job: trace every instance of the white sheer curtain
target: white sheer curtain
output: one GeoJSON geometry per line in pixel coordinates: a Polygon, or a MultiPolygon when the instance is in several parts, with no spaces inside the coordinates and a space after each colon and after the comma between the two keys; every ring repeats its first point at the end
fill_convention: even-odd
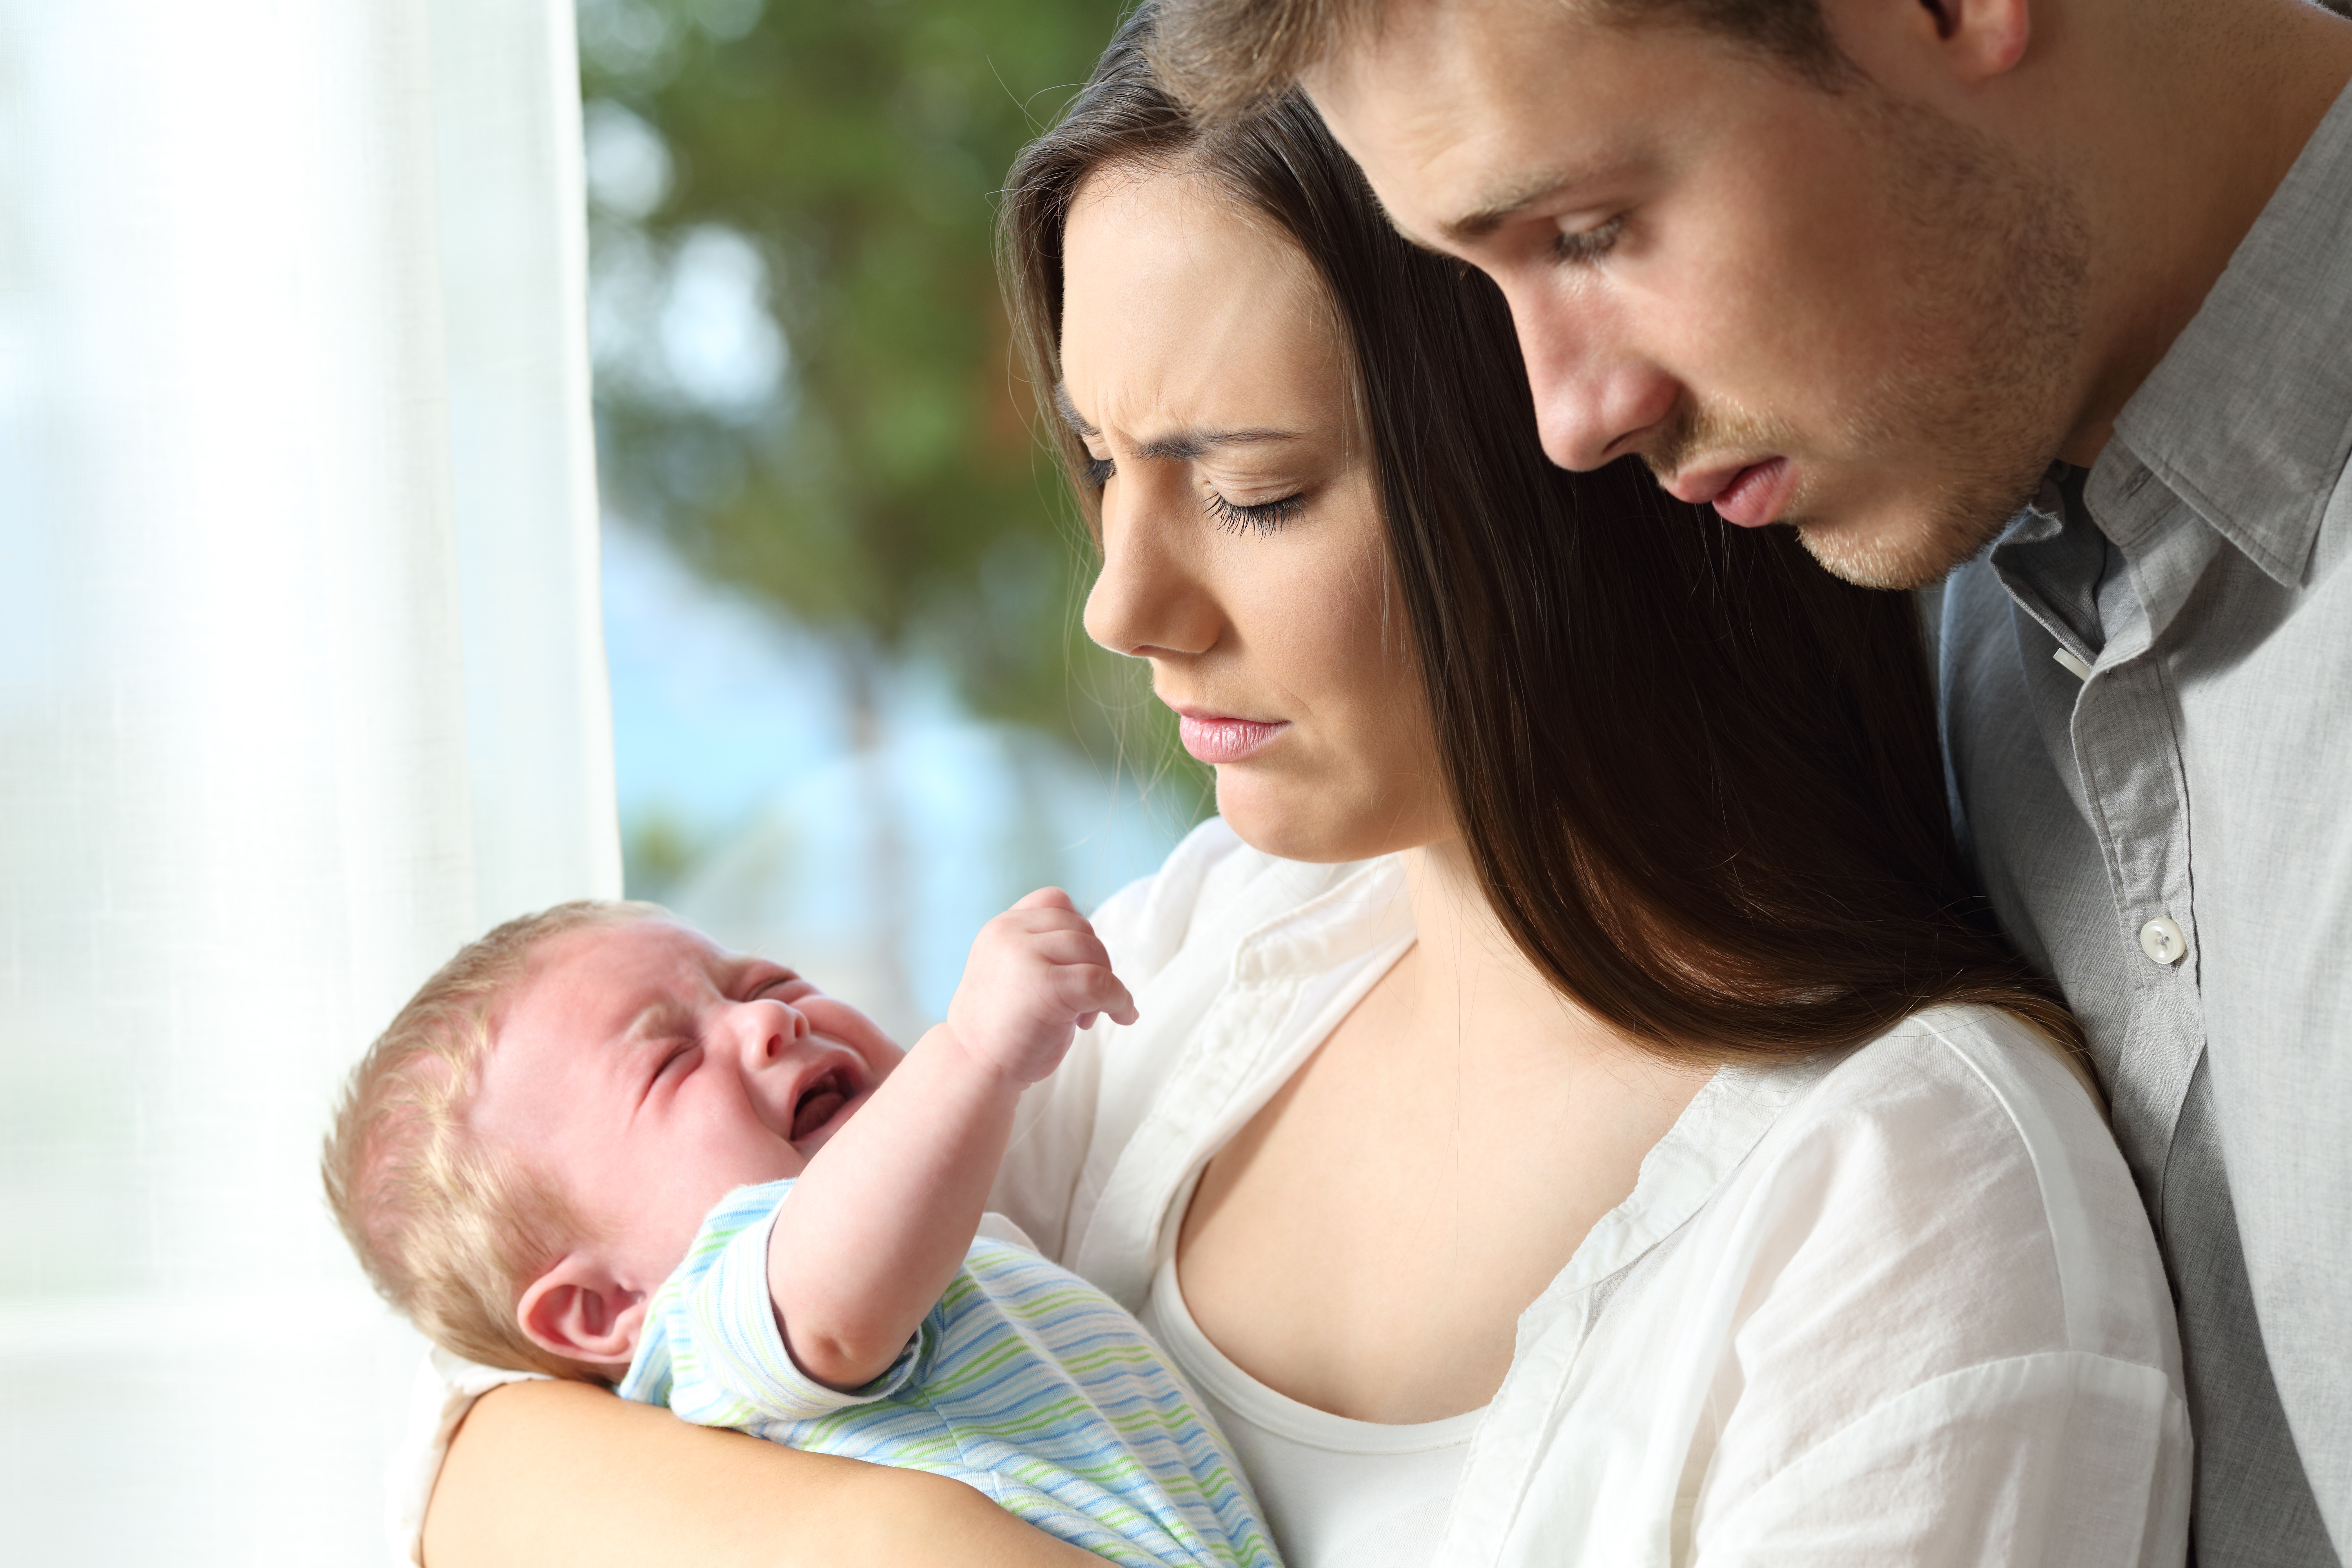
{"type": "Polygon", "coordinates": [[[463,939],[508,913],[620,884],[595,566],[574,51],[566,0],[0,0],[0,1561],[34,1564],[380,1563],[381,1466],[415,1346],[364,1290],[319,1199],[315,1154],[332,1087],[405,994],[463,939]]]}

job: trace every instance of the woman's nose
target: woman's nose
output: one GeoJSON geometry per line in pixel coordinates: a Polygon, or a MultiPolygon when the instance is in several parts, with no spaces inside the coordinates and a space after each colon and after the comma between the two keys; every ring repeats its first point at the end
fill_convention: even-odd
{"type": "Polygon", "coordinates": [[[1106,488],[1101,513],[1102,564],[1086,602],[1082,624],[1090,638],[1109,651],[1140,658],[1203,653],[1216,643],[1220,618],[1213,596],[1192,558],[1205,520],[1182,514],[1187,497],[1174,485],[1148,486],[1121,477],[1106,488]]]}

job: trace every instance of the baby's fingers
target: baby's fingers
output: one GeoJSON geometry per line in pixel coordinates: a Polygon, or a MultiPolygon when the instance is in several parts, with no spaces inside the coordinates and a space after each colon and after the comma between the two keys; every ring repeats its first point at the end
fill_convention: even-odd
{"type": "Polygon", "coordinates": [[[1035,890],[1024,897],[1012,907],[1015,910],[1044,909],[1055,909],[1076,912],[1076,905],[1067,893],[1057,887],[1049,886],[1035,890]]]}
{"type": "Polygon", "coordinates": [[[1029,952],[1054,965],[1086,964],[1109,968],[1110,961],[1107,948],[1089,928],[1080,928],[1028,934],[1025,938],[1029,952]]]}
{"type": "Polygon", "coordinates": [[[1097,1015],[1107,1015],[1123,1026],[1135,1023],[1139,1015],[1127,987],[1107,965],[1092,963],[1069,963],[1055,966],[1052,978],[1053,992],[1057,1001],[1069,1011],[1080,1027],[1089,1026],[1097,1015]]]}

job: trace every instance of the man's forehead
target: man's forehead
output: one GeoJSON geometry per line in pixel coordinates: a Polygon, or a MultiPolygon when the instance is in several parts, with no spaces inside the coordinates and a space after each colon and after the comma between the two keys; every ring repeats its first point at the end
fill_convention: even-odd
{"type": "Polygon", "coordinates": [[[1497,166],[1528,163],[1529,152],[1517,145],[1533,121],[1556,129],[1563,118],[1558,67],[1593,32],[1555,3],[1534,9],[1515,5],[1507,18],[1478,14],[1494,7],[1423,5],[1397,8],[1376,33],[1366,33],[1303,74],[1300,81],[1336,136],[1380,185],[1412,174],[1444,177],[1451,187],[1445,211],[1415,214],[1417,218],[1454,221],[1532,194],[1519,188],[1549,170],[1497,166]],[[1472,192],[1462,182],[1479,170],[1490,171],[1482,187],[1472,192]]]}
{"type": "Polygon", "coordinates": [[[1335,136],[1362,167],[1393,221],[1409,238],[1443,250],[1469,247],[1536,203],[1612,195],[1608,188],[1645,170],[1708,115],[1706,97],[1723,85],[1718,73],[1740,50],[1690,26],[1620,24],[1573,0],[1497,0],[1494,5],[1407,6],[1379,34],[1314,67],[1301,80],[1335,136]]]}

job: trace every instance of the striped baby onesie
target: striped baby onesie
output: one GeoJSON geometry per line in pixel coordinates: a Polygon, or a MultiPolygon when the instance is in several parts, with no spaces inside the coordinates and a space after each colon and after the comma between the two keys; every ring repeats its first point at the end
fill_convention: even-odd
{"type": "Polygon", "coordinates": [[[792,1363],[777,1327],[766,1278],[769,1233],[792,1181],[736,1190],[708,1215],[687,1258],[652,1299],[641,1344],[619,1392],[700,1425],[737,1428],[794,1447],[946,1475],[973,1486],[1045,1531],[1118,1564],[1279,1568],[1270,1539],[1225,1442],[1134,1319],[1092,1286],[1019,1246],[981,1238],[905,1352],[877,1381],[852,1394],[827,1389],[792,1363]]]}

